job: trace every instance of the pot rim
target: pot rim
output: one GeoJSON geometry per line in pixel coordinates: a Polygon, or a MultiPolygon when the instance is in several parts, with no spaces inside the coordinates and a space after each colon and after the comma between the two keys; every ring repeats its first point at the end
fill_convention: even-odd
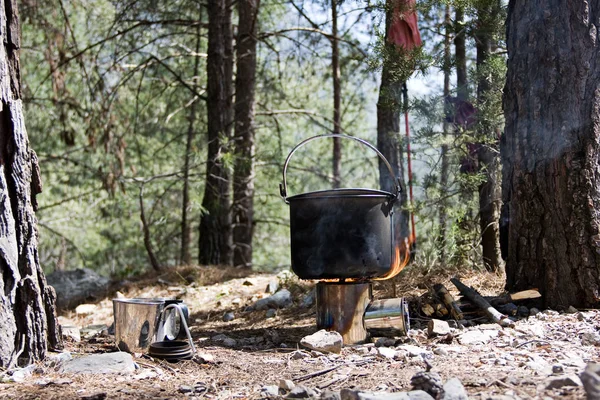
{"type": "Polygon", "coordinates": [[[338,189],[331,189],[302,193],[286,198],[289,200],[313,199],[330,198],[360,198],[364,197],[373,198],[382,198],[391,199],[395,198],[394,194],[383,190],[360,188],[342,188],[338,189]]]}

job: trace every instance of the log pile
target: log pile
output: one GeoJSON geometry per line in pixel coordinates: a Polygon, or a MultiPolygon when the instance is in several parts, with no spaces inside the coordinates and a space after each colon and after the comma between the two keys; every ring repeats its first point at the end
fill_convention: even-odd
{"type": "Polygon", "coordinates": [[[452,278],[451,281],[463,297],[457,301],[444,285],[439,283],[432,286],[428,292],[419,298],[416,307],[417,314],[425,318],[452,319],[463,324],[470,320],[485,318],[504,327],[514,326],[514,318],[523,317],[529,315],[529,308],[515,304],[527,300],[538,299],[542,295],[535,289],[527,290],[521,292],[496,296],[482,296],[474,289],[464,284],[457,278],[452,278]]]}

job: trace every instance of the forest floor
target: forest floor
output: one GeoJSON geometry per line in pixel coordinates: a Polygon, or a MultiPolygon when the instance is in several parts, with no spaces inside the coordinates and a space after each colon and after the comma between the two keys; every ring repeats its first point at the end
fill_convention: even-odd
{"type": "MultiPolygon", "coordinates": [[[[517,322],[514,328],[504,328],[491,324],[453,330],[450,336],[429,338],[423,321],[413,315],[413,328],[407,337],[400,337],[386,345],[397,350],[393,358],[382,355],[373,343],[344,347],[340,354],[324,354],[302,350],[299,345],[300,338],[315,332],[315,307],[306,308],[300,304],[315,282],[302,282],[288,275],[257,274],[241,276],[239,271],[195,268],[185,268],[160,276],[151,276],[125,284],[118,289],[125,297],[177,297],[183,299],[190,309],[191,332],[198,351],[205,355],[205,360],[190,360],[171,363],[143,356],[134,358],[139,368],[135,372],[115,375],[89,375],[59,373],[53,363],[39,362],[31,374],[17,382],[0,382],[0,398],[23,399],[186,399],[190,398],[229,399],[254,399],[267,397],[265,388],[286,379],[319,393],[347,389],[386,393],[411,390],[410,378],[420,371],[425,371],[428,362],[444,381],[453,377],[460,379],[470,397],[476,399],[585,398],[581,385],[569,386],[563,378],[581,373],[588,361],[599,361],[598,333],[600,326],[600,313],[595,310],[581,310],[576,313],[544,312],[517,322]],[[294,305],[278,310],[275,317],[267,318],[264,311],[243,311],[259,299],[269,295],[264,290],[271,281],[293,293],[294,305]],[[466,332],[475,332],[481,340],[466,340],[466,332]],[[231,322],[223,322],[225,312],[233,312],[235,317],[231,322]],[[423,349],[422,355],[413,353],[406,344],[423,349]],[[232,339],[225,344],[220,333],[232,339]]],[[[393,285],[399,296],[419,296],[435,283],[444,283],[450,290],[450,273],[430,272],[426,274],[409,268],[392,281],[375,283],[376,298],[390,297],[393,285]]],[[[111,294],[86,315],[67,311],[60,316],[61,324],[83,327],[101,324],[109,325],[113,322],[111,294]]],[[[115,352],[114,337],[104,332],[82,337],[80,342],[66,340],[65,349],[74,357],[87,354],[115,352]]],[[[457,273],[463,282],[487,296],[502,293],[503,277],[485,273],[457,273]]]]}

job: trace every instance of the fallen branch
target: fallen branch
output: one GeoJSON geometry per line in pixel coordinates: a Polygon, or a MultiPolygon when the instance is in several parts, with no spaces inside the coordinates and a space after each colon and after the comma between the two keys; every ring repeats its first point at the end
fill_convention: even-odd
{"type": "Polygon", "coordinates": [[[525,300],[532,299],[540,298],[542,296],[537,289],[532,289],[528,290],[522,291],[515,293],[509,294],[505,294],[500,296],[487,298],[491,305],[496,306],[511,303],[515,301],[525,300]]]}
{"type": "Polygon", "coordinates": [[[456,278],[452,278],[451,281],[457,288],[463,296],[467,298],[474,304],[484,311],[488,318],[503,327],[514,327],[514,323],[504,315],[499,312],[493,307],[478,293],[473,289],[463,284],[460,280],[456,278]]]}
{"type": "Polygon", "coordinates": [[[303,381],[318,376],[323,375],[332,371],[339,368],[340,367],[346,364],[340,364],[335,366],[318,371],[305,375],[295,378],[292,379],[296,382],[298,382],[303,381]]]}

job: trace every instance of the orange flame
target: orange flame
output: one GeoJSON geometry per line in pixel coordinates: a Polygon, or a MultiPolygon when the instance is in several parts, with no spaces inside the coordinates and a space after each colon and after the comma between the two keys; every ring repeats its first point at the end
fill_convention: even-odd
{"type": "Polygon", "coordinates": [[[394,277],[400,273],[409,262],[411,257],[411,246],[414,241],[414,235],[413,235],[404,239],[404,242],[399,245],[396,245],[393,259],[392,259],[390,271],[384,275],[380,277],[373,279],[376,280],[385,280],[390,279],[394,277]]]}

